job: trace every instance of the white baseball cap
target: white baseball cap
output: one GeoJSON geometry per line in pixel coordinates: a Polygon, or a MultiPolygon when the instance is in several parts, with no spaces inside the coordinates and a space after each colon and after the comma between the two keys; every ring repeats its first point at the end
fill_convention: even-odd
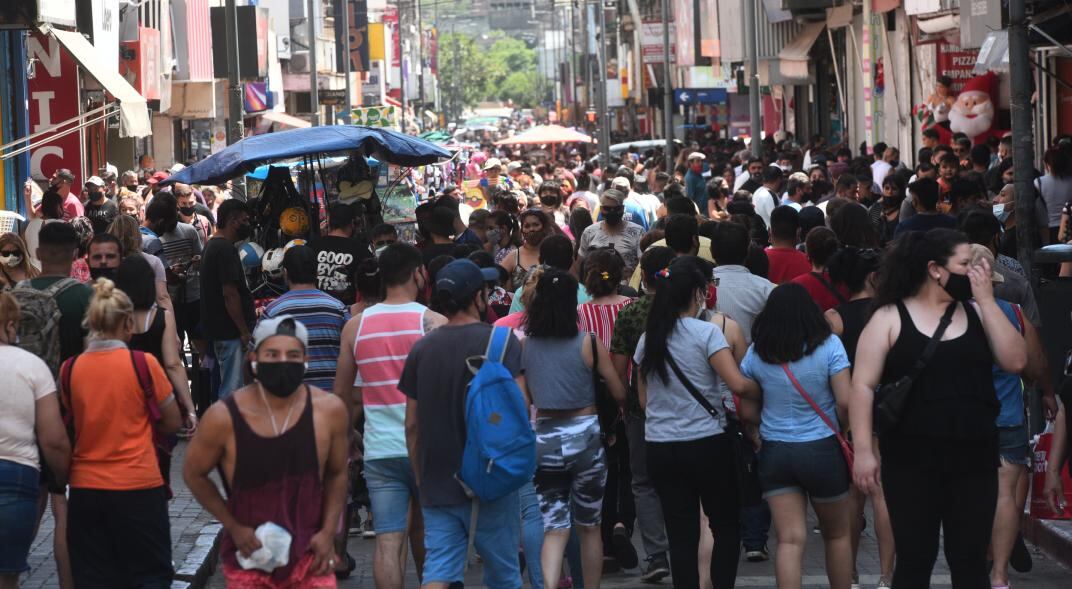
{"type": "Polygon", "coordinates": [[[98,176],[91,176],[86,180],[85,184],[91,184],[98,187],[104,187],[105,185],[104,181],[98,176]]]}
{"type": "Polygon", "coordinates": [[[690,153],[687,159],[690,160],[698,159],[701,160],[706,160],[706,155],[701,152],[696,151],[698,152],[694,152],[690,153]]]}

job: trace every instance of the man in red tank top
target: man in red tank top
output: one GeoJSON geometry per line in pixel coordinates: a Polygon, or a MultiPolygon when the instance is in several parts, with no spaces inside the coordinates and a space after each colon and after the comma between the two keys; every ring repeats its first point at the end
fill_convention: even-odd
{"type": "Polygon", "coordinates": [[[226,529],[220,552],[228,587],[336,587],[333,569],[339,558],[333,547],[334,533],[344,507],[347,488],[347,410],[339,397],[302,383],[307,358],[308,332],[302,323],[285,315],[260,322],[252,335],[256,349],[249,355],[256,381],[236,391],[233,396],[209,408],[187,450],[183,477],[195,497],[226,529]],[[248,557],[262,546],[255,529],[269,521],[285,528],[292,538],[287,563],[268,572],[240,566],[238,556],[248,557]],[[208,475],[217,468],[229,492],[226,501],[208,475]]]}

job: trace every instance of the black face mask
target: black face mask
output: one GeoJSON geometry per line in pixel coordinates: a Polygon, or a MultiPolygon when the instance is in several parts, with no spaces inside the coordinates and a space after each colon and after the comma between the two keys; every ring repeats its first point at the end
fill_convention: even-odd
{"type": "Polygon", "coordinates": [[[287,362],[257,362],[254,369],[257,381],[272,395],[281,398],[285,398],[291,395],[301,385],[306,369],[304,362],[285,361],[287,362]]]}
{"type": "Polygon", "coordinates": [[[251,225],[247,224],[241,224],[236,231],[236,237],[238,241],[242,241],[246,240],[250,238],[252,234],[252,229],[251,225]]]}
{"type": "Polygon", "coordinates": [[[613,212],[605,213],[604,212],[603,217],[604,222],[611,226],[615,226],[619,225],[623,222],[624,216],[624,211],[617,211],[613,212]]]}
{"type": "Polygon", "coordinates": [[[178,207],[178,211],[183,215],[188,217],[193,215],[195,212],[195,207],[191,206],[187,207],[178,207]]]}
{"type": "Polygon", "coordinates": [[[960,274],[949,272],[948,280],[942,285],[943,289],[956,301],[964,302],[972,299],[972,291],[969,277],[965,274],[960,274]]]}
{"type": "Polygon", "coordinates": [[[105,196],[104,192],[97,191],[95,192],[89,192],[88,197],[90,201],[96,202],[100,200],[103,200],[105,196]]]}
{"type": "Polygon", "coordinates": [[[117,268],[103,267],[95,268],[90,266],[89,271],[91,278],[95,281],[100,278],[107,278],[114,281],[117,272],[117,268]]]}
{"type": "Polygon", "coordinates": [[[554,208],[559,206],[560,200],[558,196],[552,195],[548,195],[544,196],[541,196],[540,200],[541,204],[545,206],[554,208]]]}
{"type": "Polygon", "coordinates": [[[130,185],[126,186],[127,190],[131,191],[132,192],[137,192],[138,188],[138,184],[133,184],[135,185],[130,185]]]}

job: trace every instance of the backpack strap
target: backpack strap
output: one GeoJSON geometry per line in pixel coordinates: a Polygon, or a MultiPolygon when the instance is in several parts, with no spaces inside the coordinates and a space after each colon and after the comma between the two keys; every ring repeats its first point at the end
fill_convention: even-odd
{"type": "Polygon", "coordinates": [[[74,436],[74,427],[73,406],[71,394],[71,382],[73,366],[78,356],[76,355],[69,358],[62,363],[60,369],[59,388],[63,422],[68,432],[69,437],[73,442],[74,436]]]}
{"type": "Polygon", "coordinates": [[[494,327],[489,339],[485,355],[487,359],[502,363],[505,357],[506,349],[509,343],[510,327],[501,326],[499,327],[494,327]]]}
{"type": "Polygon", "coordinates": [[[146,357],[144,352],[137,350],[130,350],[132,362],[140,388],[144,392],[146,404],[146,408],[151,420],[154,424],[162,418],[162,414],[158,405],[155,400],[155,389],[146,357]]]}
{"type": "Polygon", "coordinates": [[[48,287],[41,291],[53,298],[55,298],[71,287],[80,283],[72,278],[66,277],[58,280],[48,287]]]}

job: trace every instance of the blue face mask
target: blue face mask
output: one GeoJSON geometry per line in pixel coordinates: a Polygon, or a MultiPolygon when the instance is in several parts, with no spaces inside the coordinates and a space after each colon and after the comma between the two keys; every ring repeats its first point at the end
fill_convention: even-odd
{"type": "Polygon", "coordinates": [[[993,215],[997,218],[999,222],[1004,223],[1010,215],[1012,211],[1011,209],[1007,207],[1005,203],[993,204],[993,215]]]}

